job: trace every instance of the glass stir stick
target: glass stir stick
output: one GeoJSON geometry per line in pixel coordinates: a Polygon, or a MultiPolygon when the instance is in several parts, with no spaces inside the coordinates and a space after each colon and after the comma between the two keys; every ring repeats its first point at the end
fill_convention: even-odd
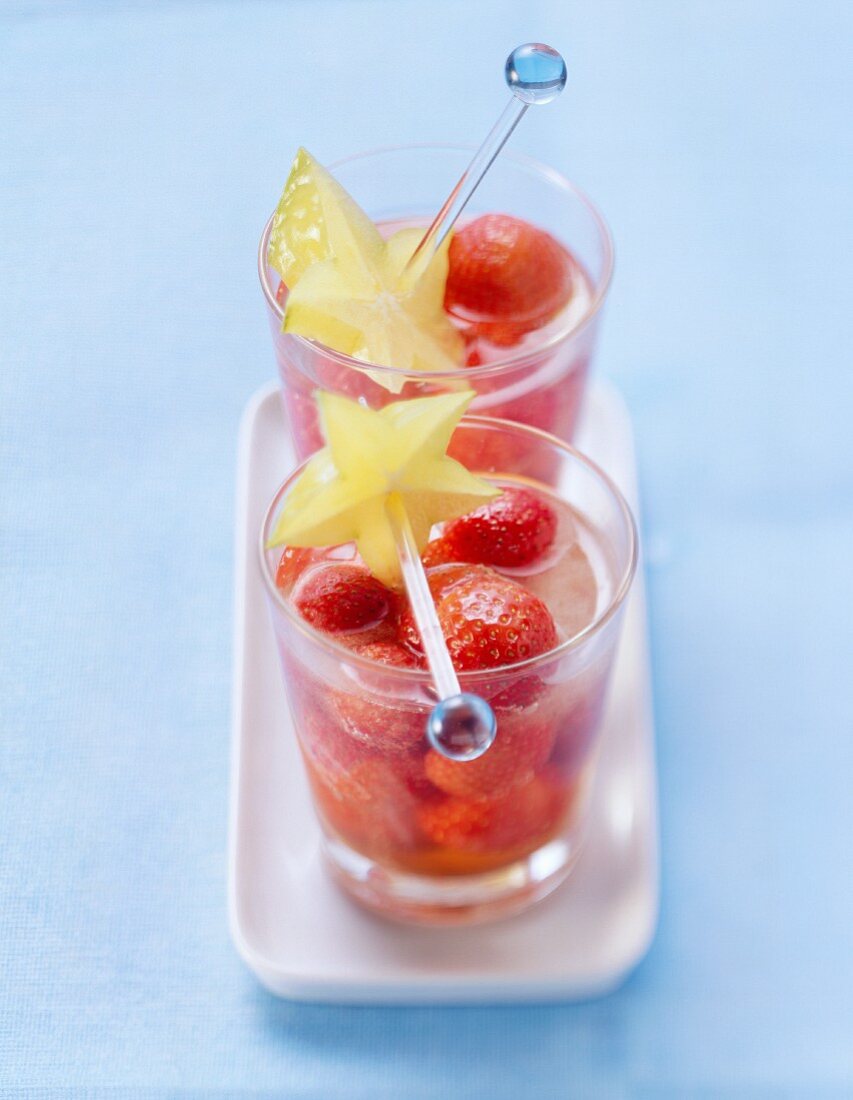
{"type": "Polygon", "coordinates": [[[564,89],[567,78],[566,66],[562,55],[550,46],[540,43],[528,43],[515,48],[505,62],[505,80],[512,93],[511,99],[438,212],[406,265],[405,272],[416,277],[421,274],[445,239],[493,162],[530,106],[552,102],[564,89]]]}
{"type": "MultiPolygon", "coordinates": [[[[491,705],[476,694],[462,692],[445,640],[409,520],[399,496],[392,495],[386,507],[394,529],[404,582],[439,700],[427,719],[427,737],[434,749],[446,757],[456,760],[473,760],[485,753],[494,741],[498,729],[491,705]]],[[[447,198],[409,260],[404,273],[415,280],[422,273],[448,234],[479,184],[530,105],[550,102],[558,96],[565,86],[567,75],[564,59],[555,49],[540,43],[530,43],[518,47],[509,55],[505,67],[505,79],[513,94],[509,103],[447,198]]]]}

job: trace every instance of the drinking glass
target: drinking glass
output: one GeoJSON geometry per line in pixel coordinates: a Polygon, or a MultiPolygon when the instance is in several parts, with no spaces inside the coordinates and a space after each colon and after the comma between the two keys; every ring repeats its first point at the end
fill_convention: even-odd
{"type": "MultiPolygon", "coordinates": [[[[637,536],[629,507],[611,480],[587,458],[553,436],[511,422],[466,416],[451,440],[450,454],[535,453],[547,478],[520,482],[571,506],[580,542],[595,574],[591,611],[580,628],[547,653],[510,666],[459,674],[462,690],[483,695],[495,710],[498,727],[495,743],[478,761],[435,761],[425,733],[426,717],[436,700],[428,671],[389,666],[353,651],[302,619],[276,583],[282,548],[267,549],[268,539],[302,466],[277,491],[263,522],[260,540],[261,568],[293,721],[322,830],[324,854],[335,878],[358,901],[387,916],[427,923],[471,922],[522,908],[553,890],[569,873],[582,843],[606,692],[625,603],[637,562],[637,536]],[[534,753],[517,773],[512,769],[486,797],[465,790],[481,768],[492,752],[512,753],[513,738],[534,753]],[[434,785],[436,762],[452,782],[434,785]]],[[[552,608],[571,590],[572,555],[566,550],[548,587],[536,590],[552,608]]],[[[504,484],[520,481],[511,466],[480,465],[474,472],[504,484]]]]}
{"type": "MultiPolygon", "coordinates": [[[[585,275],[588,293],[584,306],[529,336],[523,346],[509,347],[499,360],[440,373],[406,373],[390,365],[370,365],[305,338],[281,332],[285,291],[277,273],[266,263],[272,218],[267,223],[260,242],[258,265],[282,388],[284,411],[298,459],[305,458],[321,445],[313,394],[319,389],[340,393],[377,409],[391,401],[468,387],[477,393],[470,411],[479,415],[510,419],[537,427],[570,442],[577,423],[613,264],[612,242],[605,221],[588,198],[557,171],[528,158],[503,152],[493,165],[467,207],[464,219],[488,212],[507,213],[527,220],[548,231],[568,249],[585,275]]],[[[473,150],[464,146],[418,145],[382,149],[349,157],[331,166],[332,173],[382,228],[416,224],[425,227],[470,160],[473,150]]]]}

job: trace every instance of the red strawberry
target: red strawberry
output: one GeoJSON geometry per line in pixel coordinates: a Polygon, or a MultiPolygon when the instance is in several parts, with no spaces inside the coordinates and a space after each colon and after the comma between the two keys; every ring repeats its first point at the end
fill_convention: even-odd
{"type": "Polygon", "coordinates": [[[443,539],[439,537],[429,542],[422,553],[421,558],[425,568],[429,569],[441,565],[458,563],[457,559],[452,557],[450,548],[443,539]]]}
{"type": "Polygon", "coordinates": [[[571,293],[572,282],[571,261],[565,249],[548,233],[521,219],[503,214],[488,214],[473,221],[454,234],[449,251],[449,269],[445,293],[445,309],[479,321],[509,323],[516,326],[520,335],[539,327],[566,305],[571,293]]]}
{"type": "Polygon", "coordinates": [[[425,758],[425,772],[431,782],[446,793],[462,798],[496,797],[529,781],[544,764],[552,750],[556,732],[555,724],[549,720],[535,720],[521,713],[513,717],[499,718],[496,740],[485,754],[471,761],[452,761],[431,749],[425,758]]]}
{"type": "Polygon", "coordinates": [[[557,529],[557,514],[543,497],[525,488],[508,488],[498,497],[446,525],[441,538],[442,550],[445,560],[488,564],[493,566],[512,568],[528,565],[547,551],[553,543],[557,529]]]}
{"type": "Polygon", "coordinates": [[[385,753],[406,754],[425,744],[425,733],[429,707],[412,702],[392,699],[387,693],[383,695],[381,685],[377,685],[377,694],[353,692],[333,691],[330,701],[337,723],[352,738],[370,749],[385,753]]]}
{"type": "Polygon", "coordinates": [[[394,604],[394,593],[378,580],[362,565],[343,563],[323,566],[310,570],[300,581],[293,594],[293,602],[303,618],[318,629],[331,633],[352,632],[378,623],[389,615],[394,604]]]}
{"type": "MultiPolygon", "coordinates": [[[[518,344],[532,330],[527,322],[479,322],[473,327],[476,337],[500,348],[511,348],[518,344]]],[[[545,323],[549,319],[545,317],[541,323],[545,323]]]]}
{"type": "MultiPolygon", "coordinates": [[[[472,569],[468,564],[440,564],[428,569],[427,579],[434,602],[438,605],[443,595],[450,587],[472,575],[472,569]]],[[[399,618],[398,635],[401,642],[421,657],[420,636],[410,607],[406,604],[400,613],[399,618]]]]}
{"type": "Polygon", "coordinates": [[[547,771],[500,797],[471,799],[450,798],[440,803],[421,806],[418,818],[424,831],[435,844],[451,849],[477,853],[513,852],[517,857],[520,849],[531,850],[545,842],[560,827],[573,791],[547,771]]]}
{"type": "Polygon", "coordinates": [[[421,751],[417,750],[404,755],[394,755],[387,758],[388,762],[399,777],[403,779],[409,792],[420,802],[434,802],[440,800],[444,795],[433,784],[427,775],[425,769],[425,754],[421,751]]]}
{"type": "Polygon", "coordinates": [[[319,808],[330,827],[348,843],[372,856],[388,856],[400,849],[408,850],[418,845],[422,837],[417,817],[417,801],[404,779],[387,761],[374,758],[360,762],[330,785],[316,785],[315,790],[319,808]]]}
{"type": "Polygon", "coordinates": [[[487,697],[499,720],[502,713],[517,714],[523,711],[527,712],[527,717],[537,718],[547,712],[553,717],[555,713],[553,707],[548,706],[549,698],[543,698],[550,690],[547,684],[538,676],[533,673],[519,677],[504,678],[489,683],[487,697]],[[530,709],[537,706],[537,714],[531,714],[530,709]]]}
{"type": "Polygon", "coordinates": [[[325,783],[334,782],[340,775],[344,774],[366,757],[366,747],[350,735],[321,705],[303,713],[299,719],[299,734],[301,749],[312,771],[325,783]]]}
{"type": "Polygon", "coordinates": [[[587,678],[583,681],[567,685],[562,694],[560,710],[558,717],[558,731],[550,762],[565,775],[576,775],[587,762],[591,747],[600,729],[605,697],[606,677],[601,677],[597,680],[587,678]]]}
{"type": "Polygon", "coordinates": [[[558,640],[555,624],[544,602],[519,584],[482,566],[473,566],[465,578],[447,588],[437,603],[438,616],[455,667],[461,671],[495,668],[516,663],[546,652],[556,646],[558,640]]]}
{"type": "MultiPolygon", "coordinates": [[[[577,372],[573,371],[562,377],[552,385],[543,386],[520,397],[511,397],[490,406],[488,412],[489,417],[513,420],[548,432],[564,439],[570,438],[574,421],[572,417],[585,381],[585,364],[577,372]]],[[[516,439],[512,441],[518,447],[521,441],[516,439]]],[[[516,472],[519,466],[513,465],[511,469],[516,472]]]]}
{"type": "Polygon", "coordinates": [[[434,598],[438,602],[451,589],[459,583],[470,578],[473,572],[470,565],[463,563],[446,563],[429,569],[428,582],[434,598]]]}
{"type": "Polygon", "coordinates": [[[423,667],[423,661],[413,652],[405,648],[391,635],[387,640],[383,637],[379,639],[361,643],[355,642],[351,647],[355,653],[365,658],[398,668],[414,668],[423,667]]]}
{"type": "MultiPolygon", "coordinates": [[[[395,697],[389,677],[378,666],[375,670],[359,672],[360,686],[347,690],[331,689],[327,700],[337,724],[353,739],[370,749],[393,754],[407,753],[425,744],[425,730],[429,707],[413,700],[395,697]]],[[[393,632],[390,637],[370,638],[366,643],[358,644],[358,635],[348,636],[354,652],[389,669],[416,668],[425,667],[424,659],[413,651],[404,647],[393,632]]],[[[372,636],[375,630],[368,630],[367,635],[372,636]]]]}

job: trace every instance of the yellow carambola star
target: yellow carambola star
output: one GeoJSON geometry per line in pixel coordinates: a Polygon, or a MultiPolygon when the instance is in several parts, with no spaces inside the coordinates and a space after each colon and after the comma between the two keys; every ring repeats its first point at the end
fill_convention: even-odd
{"type": "Polygon", "coordinates": [[[470,391],[398,401],[376,412],[344,397],[323,392],[316,395],[327,446],[313,456],[289,494],[269,542],[270,547],[285,544],[304,547],[331,546],[354,541],[366,565],[376,577],[390,586],[400,582],[401,572],[394,527],[387,506],[393,494],[404,505],[419,552],[426,546],[433,525],[469,512],[500,492],[446,454],[451,436],[474,395],[470,391]]]}
{"type": "MultiPolygon", "coordinates": [[[[405,228],[385,240],[371,220],[335,179],[305,149],[299,149],[273,221],[268,258],[288,288],[282,330],[319,341],[327,346],[368,363],[397,368],[402,372],[453,371],[461,365],[463,342],[442,308],[448,268],[449,238],[424,271],[407,272],[406,266],[423,234],[423,228],[405,228]]],[[[406,378],[375,371],[370,376],[393,392],[400,392],[406,378]]]]}

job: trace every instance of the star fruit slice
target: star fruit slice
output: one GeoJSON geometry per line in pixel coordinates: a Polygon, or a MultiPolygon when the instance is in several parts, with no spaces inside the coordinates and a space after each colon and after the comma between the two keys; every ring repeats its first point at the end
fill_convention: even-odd
{"type": "MultiPolygon", "coordinates": [[[[449,238],[417,280],[404,270],[423,233],[418,227],[400,230],[387,240],[345,190],[305,149],[299,149],[273,221],[268,258],[288,288],[282,330],[316,340],[340,352],[372,364],[390,366],[409,373],[457,370],[462,362],[462,341],[442,308],[448,267],[449,238]]],[[[404,380],[373,371],[372,377],[397,393],[404,380]]]]}
{"type": "Polygon", "coordinates": [[[396,585],[402,577],[395,535],[387,506],[392,493],[402,501],[420,552],[427,545],[432,525],[467,513],[500,492],[446,454],[451,436],[474,394],[468,391],[393,402],[377,412],[341,396],[322,392],[317,395],[320,419],[327,445],[313,457],[292,489],[271,536],[269,545],[328,546],[354,541],[366,565],[384,584],[396,585]]]}

